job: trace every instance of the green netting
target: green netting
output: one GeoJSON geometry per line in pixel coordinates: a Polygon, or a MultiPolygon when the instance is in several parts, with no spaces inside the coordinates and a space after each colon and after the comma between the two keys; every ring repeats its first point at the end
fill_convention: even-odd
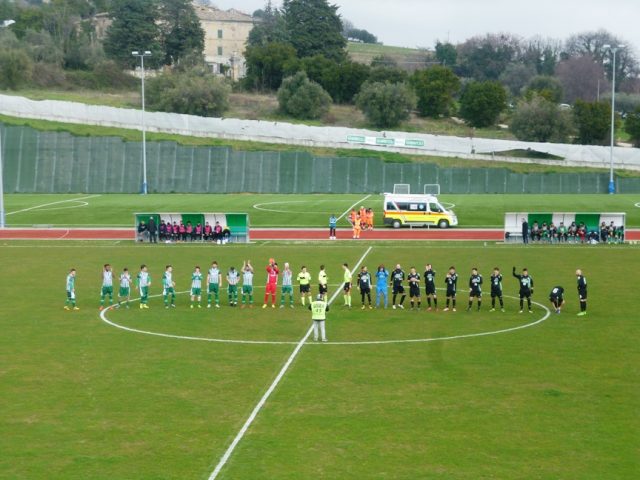
{"type": "MultiPolygon", "coordinates": [[[[441,193],[530,193],[541,194],[564,193],[607,193],[609,176],[605,173],[555,174],[532,173],[528,174],[517,173],[501,168],[444,168],[434,164],[418,163],[386,163],[376,158],[348,157],[313,157],[309,152],[250,152],[234,151],[226,147],[202,147],[180,146],[173,142],[147,142],[147,170],[149,192],[276,193],[373,193],[392,191],[394,184],[409,183],[413,192],[423,192],[423,184],[439,184],[441,193]]],[[[61,193],[70,192],[105,193],[138,193],[142,184],[142,142],[126,142],[116,137],[76,137],[64,132],[42,132],[26,127],[0,126],[3,142],[4,187],[7,192],[61,193]]],[[[616,191],[620,193],[640,193],[640,178],[616,178],[616,191]]]]}
{"type": "Polygon", "coordinates": [[[595,214],[577,213],[575,217],[575,221],[577,225],[584,223],[588,230],[598,230],[600,223],[600,214],[595,214]]]}

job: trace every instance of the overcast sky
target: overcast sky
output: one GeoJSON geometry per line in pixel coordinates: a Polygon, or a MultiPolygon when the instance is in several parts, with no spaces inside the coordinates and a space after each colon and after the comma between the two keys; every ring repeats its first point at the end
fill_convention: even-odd
{"type": "MultiPolygon", "coordinates": [[[[332,0],[340,7],[339,12],[343,18],[349,19],[359,28],[365,29],[376,35],[384,44],[411,47],[423,47],[432,48],[438,40],[457,43],[475,35],[503,32],[513,33],[526,38],[537,35],[565,40],[571,34],[603,28],[628,42],[638,54],[640,50],[640,0],[448,0],[332,0]]],[[[222,9],[234,8],[249,13],[265,6],[266,0],[212,0],[213,4],[222,9]]],[[[275,0],[274,5],[281,5],[281,1],[275,0]]]]}

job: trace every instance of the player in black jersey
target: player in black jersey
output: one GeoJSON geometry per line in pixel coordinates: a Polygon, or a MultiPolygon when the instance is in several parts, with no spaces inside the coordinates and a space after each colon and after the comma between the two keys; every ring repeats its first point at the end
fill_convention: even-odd
{"type": "Polygon", "coordinates": [[[445,280],[446,288],[447,288],[446,295],[446,307],[444,311],[449,311],[450,302],[452,305],[452,310],[456,312],[456,295],[458,275],[457,274],[454,266],[451,266],[446,276],[445,280]]]}
{"type": "Polygon", "coordinates": [[[565,302],[563,296],[564,292],[564,288],[560,286],[555,286],[551,291],[549,295],[549,300],[552,304],[555,310],[556,315],[561,313],[561,309],[565,302]]]}
{"type": "Polygon", "coordinates": [[[437,297],[436,292],[435,277],[436,273],[433,269],[431,264],[427,264],[425,267],[424,277],[425,287],[425,292],[428,305],[427,311],[431,311],[431,302],[433,297],[433,304],[435,309],[437,310],[437,297]]]}
{"type": "Polygon", "coordinates": [[[409,292],[411,307],[413,311],[415,302],[417,302],[418,311],[421,307],[421,303],[420,280],[420,276],[417,272],[415,267],[411,267],[410,272],[408,276],[409,288],[409,292]]]}
{"type": "Polygon", "coordinates": [[[529,274],[527,269],[523,267],[522,274],[516,274],[516,268],[514,265],[512,273],[514,277],[518,279],[520,287],[519,293],[520,303],[520,309],[519,313],[523,313],[524,304],[524,300],[526,297],[527,301],[528,309],[529,313],[533,313],[531,307],[531,296],[533,292],[534,283],[532,278],[529,274]]]}
{"type": "Polygon", "coordinates": [[[395,270],[393,270],[391,274],[392,294],[393,292],[392,301],[392,308],[396,309],[396,301],[397,295],[401,295],[400,301],[397,308],[404,309],[403,303],[406,297],[404,287],[402,284],[405,278],[405,274],[400,265],[401,264],[397,264],[395,270]]]}
{"type": "Polygon", "coordinates": [[[577,283],[577,287],[579,296],[580,306],[580,312],[576,315],[581,316],[586,315],[587,311],[587,281],[585,277],[580,269],[576,270],[577,283]]]}
{"type": "Polygon", "coordinates": [[[477,310],[479,311],[481,307],[482,299],[482,286],[483,280],[482,275],[478,273],[477,267],[473,267],[471,275],[469,281],[469,298],[467,311],[471,311],[474,296],[477,300],[477,310]]]}
{"type": "Polygon", "coordinates": [[[358,286],[361,296],[361,300],[362,304],[361,309],[365,309],[365,296],[367,297],[369,309],[372,309],[371,296],[371,284],[372,282],[371,275],[366,266],[362,266],[360,271],[357,276],[358,286]]]}
{"type": "Polygon", "coordinates": [[[503,278],[498,267],[495,267],[491,276],[491,297],[492,307],[490,311],[495,311],[496,298],[498,298],[502,312],[505,312],[503,298],[502,280],[503,278]]]}

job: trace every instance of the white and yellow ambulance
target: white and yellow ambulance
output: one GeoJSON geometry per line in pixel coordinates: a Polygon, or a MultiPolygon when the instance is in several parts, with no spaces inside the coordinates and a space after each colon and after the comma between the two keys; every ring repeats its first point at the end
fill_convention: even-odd
{"type": "Polygon", "coordinates": [[[384,224],[399,228],[403,226],[410,226],[421,227],[436,226],[440,228],[445,228],[458,225],[457,217],[453,211],[444,207],[435,196],[427,194],[398,194],[384,193],[383,217],[384,224]]]}

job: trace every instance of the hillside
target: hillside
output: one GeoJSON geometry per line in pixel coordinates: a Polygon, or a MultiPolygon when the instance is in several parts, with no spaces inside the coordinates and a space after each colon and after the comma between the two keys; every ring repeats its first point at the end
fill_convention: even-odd
{"type": "Polygon", "coordinates": [[[347,51],[351,59],[357,62],[366,64],[370,64],[374,58],[381,56],[389,57],[397,63],[399,67],[409,70],[413,70],[425,67],[431,60],[431,53],[426,50],[392,46],[388,46],[379,44],[369,44],[353,42],[349,42],[347,46],[347,51]]]}

